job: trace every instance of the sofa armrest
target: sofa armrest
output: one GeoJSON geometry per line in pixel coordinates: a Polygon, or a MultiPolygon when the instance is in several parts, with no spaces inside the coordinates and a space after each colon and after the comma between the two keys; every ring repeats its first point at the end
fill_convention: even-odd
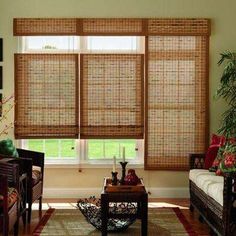
{"type": "Polygon", "coordinates": [[[205,154],[203,153],[191,153],[193,154],[189,154],[189,165],[190,169],[202,169],[204,168],[205,154]]]}

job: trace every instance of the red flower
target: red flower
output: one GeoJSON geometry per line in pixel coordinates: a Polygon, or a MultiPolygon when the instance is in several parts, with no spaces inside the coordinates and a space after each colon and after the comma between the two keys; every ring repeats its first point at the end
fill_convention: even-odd
{"type": "Polygon", "coordinates": [[[220,161],[217,159],[215,160],[214,161],[212,165],[212,167],[216,167],[219,166],[220,161]]]}
{"type": "Polygon", "coordinates": [[[222,176],[223,174],[223,173],[219,168],[216,172],[217,177],[218,176],[222,176]]]}
{"type": "Polygon", "coordinates": [[[231,154],[227,154],[224,161],[225,167],[230,168],[234,167],[235,163],[236,165],[235,155],[231,154]]]}

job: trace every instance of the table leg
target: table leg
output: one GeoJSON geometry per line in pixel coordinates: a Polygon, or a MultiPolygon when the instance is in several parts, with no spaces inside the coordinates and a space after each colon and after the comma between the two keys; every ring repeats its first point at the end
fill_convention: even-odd
{"type": "Polygon", "coordinates": [[[142,198],[141,207],[141,228],[142,236],[147,236],[148,234],[148,197],[146,193],[145,193],[142,198]]]}
{"type": "Polygon", "coordinates": [[[107,226],[108,218],[109,204],[108,199],[106,194],[101,194],[101,213],[102,227],[101,232],[102,230],[102,236],[107,236],[107,226]]]}

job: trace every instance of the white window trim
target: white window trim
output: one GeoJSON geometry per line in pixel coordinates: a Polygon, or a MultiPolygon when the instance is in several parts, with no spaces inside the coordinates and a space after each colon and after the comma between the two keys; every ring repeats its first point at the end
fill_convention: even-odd
{"type": "Polygon", "coordinates": [[[18,52],[23,53],[53,53],[78,53],[76,54],[83,53],[100,53],[98,54],[107,53],[115,53],[119,54],[120,53],[134,54],[141,53],[139,54],[144,54],[145,48],[145,40],[144,36],[137,36],[136,40],[137,42],[137,49],[133,50],[105,50],[107,49],[98,50],[88,49],[87,46],[87,36],[74,36],[77,41],[78,48],[68,49],[52,49],[54,50],[46,49],[29,49],[27,46],[27,37],[30,37],[28,36],[24,36],[22,37],[18,37],[18,52]]]}
{"type": "MultiPolygon", "coordinates": [[[[74,40],[78,42],[76,43],[78,47],[79,48],[62,49],[29,49],[27,45],[28,45],[27,37],[31,37],[29,36],[24,36],[22,37],[18,37],[18,48],[21,53],[42,53],[42,54],[46,53],[46,54],[50,53],[54,54],[55,53],[80,53],[80,37],[76,36],[74,36],[74,40]]],[[[30,36],[33,37],[35,36],[30,36]]]]}
{"type": "Polygon", "coordinates": [[[99,54],[106,53],[110,54],[109,53],[113,54],[117,53],[117,54],[121,53],[134,54],[141,53],[139,54],[144,54],[145,50],[145,37],[143,36],[138,36],[136,37],[137,49],[130,50],[122,49],[116,50],[100,49],[102,50],[88,49],[87,43],[88,44],[87,36],[81,36],[80,39],[80,45],[81,53],[89,53],[93,54],[95,53],[99,54]]]}
{"type": "MultiPolygon", "coordinates": [[[[79,155],[74,159],[63,159],[59,158],[51,159],[45,159],[45,167],[48,168],[107,168],[111,168],[113,164],[113,159],[104,159],[94,160],[96,159],[89,160],[87,154],[87,140],[81,140],[77,139],[76,141],[75,139],[75,145],[76,153],[79,155]]],[[[144,158],[144,140],[137,140],[136,148],[138,149],[136,158],[134,159],[127,159],[125,160],[129,163],[129,167],[132,168],[132,166],[136,168],[143,168],[144,161],[143,156],[144,158]]],[[[27,149],[27,140],[20,140],[19,146],[24,149],[27,149]]],[[[117,159],[117,165],[119,165],[119,161],[121,161],[121,159],[117,159]]]]}

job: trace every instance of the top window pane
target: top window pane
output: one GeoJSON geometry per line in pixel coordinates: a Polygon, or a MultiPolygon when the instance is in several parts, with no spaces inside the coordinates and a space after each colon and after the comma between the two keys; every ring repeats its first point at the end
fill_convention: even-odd
{"type": "Polygon", "coordinates": [[[66,50],[71,50],[78,49],[78,37],[70,36],[29,36],[31,37],[26,37],[26,39],[25,44],[26,42],[25,48],[26,52],[28,50],[35,50],[39,51],[40,50],[47,51],[66,50]]]}
{"type": "Polygon", "coordinates": [[[123,50],[128,51],[134,51],[138,50],[137,37],[133,36],[91,36],[87,37],[87,49],[90,50],[104,50],[119,51],[123,50]]]}

